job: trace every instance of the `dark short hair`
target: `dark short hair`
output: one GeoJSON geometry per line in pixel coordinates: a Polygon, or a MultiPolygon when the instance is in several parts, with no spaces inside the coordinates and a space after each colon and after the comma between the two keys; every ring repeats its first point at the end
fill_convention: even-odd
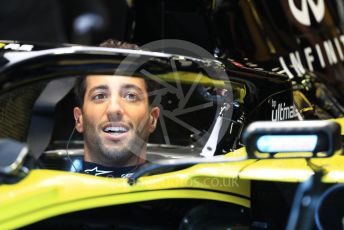
{"type": "MultiPolygon", "coordinates": [[[[76,99],[77,105],[81,108],[83,107],[86,88],[86,77],[88,76],[78,76],[75,82],[74,88],[74,92],[76,99]]],[[[139,50],[139,46],[138,45],[125,42],[113,39],[108,39],[100,44],[99,47],[117,48],[130,49],[139,50]]],[[[154,81],[149,79],[143,78],[145,82],[147,92],[149,94],[158,88],[157,85],[158,84],[154,81]]],[[[152,107],[153,105],[154,95],[149,95],[148,97],[149,103],[152,107]]]]}

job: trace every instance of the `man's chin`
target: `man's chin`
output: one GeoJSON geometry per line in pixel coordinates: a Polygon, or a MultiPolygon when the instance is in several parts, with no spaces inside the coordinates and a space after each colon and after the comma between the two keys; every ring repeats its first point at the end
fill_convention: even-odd
{"type": "Polygon", "coordinates": [[[127,155],[132,154],[130,155],[135,154],[135,151],[133,151],[132,145],[133,144],[128,141],[123,141],[119,142],[107,142],[103,143],[102,147],[101,147],[104,152],[107,152],[112,154],[127,155]]]}
{"type": "Polygon", "coordinates": [[[101,154],[104,154],[106,159],[110,162],[112,166],[124,166],[128,164],[131,160],[131,159],[136,158],[137,155],[131,152],[128,149],[118,148],[115,149],[113,148],[109,149],[103,149],[103,153],[101,154]]]}
{"type": "Polygon", "coordinates": [[[122,144],[118,144],[120,143],[116,144],[108,144],[102,145],[101,149],[103,150],[101,151],[108,153],[112,155],[121,154],[121,155],[126,153],[129,152],[127,148],[122,144]]]}

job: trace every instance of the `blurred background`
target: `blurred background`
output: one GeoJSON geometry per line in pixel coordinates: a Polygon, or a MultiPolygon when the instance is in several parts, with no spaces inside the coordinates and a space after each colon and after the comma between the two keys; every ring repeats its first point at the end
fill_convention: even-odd
{"type": "Polygon", "coordinates": [[[212,49],[210,34],[207,30],[205,9],[206,5],[212,2],[189,0],[191,1],[177,1],[151,0],[147,1],[115,0],[47,0],[43,1],[39,0],[30,0],[22,1],[18,0],[8,1],[1,0],[0,19],[0,36],[2,40],[17,40],[34,42],[55,43],[71,43],[89,45],[96,45],[109,38],[113,38],[137,43],[141,45],[148,42],[164,38],[177,38],[190,41],[200,45],[208,49],[212,49]]]}
{"type": "Polygon", "coordinates": [[[0,0],[0,40],[19,40],[23,42],[62,44],[67,43],[89,45],[96,45],[109,38],[121,40],[141,45],[161,39],[179,39],[188,41],[201,46],[216,57],[230,63],[234,60],[242,66],[284,74],[291,78],[294,84],[307,97],[295,95],[294,101],[301,107],[309,107],[312,112],[311,116],[319,118],[340,117],[344,116],[344,6],[343,0],[200,0],[46,0],[14,0],[8,1],[0,0]]]}

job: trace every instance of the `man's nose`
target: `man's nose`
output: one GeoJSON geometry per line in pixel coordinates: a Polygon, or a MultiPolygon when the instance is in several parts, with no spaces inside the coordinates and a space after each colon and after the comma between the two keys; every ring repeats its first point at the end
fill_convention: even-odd
{"type": "Polygon", "coordinates": [[[107,115],[109,120],[112,121],[120,120],[122,117],[124,112],[120,97],[114,96],[110,98],[107,111],[107,115]]]}

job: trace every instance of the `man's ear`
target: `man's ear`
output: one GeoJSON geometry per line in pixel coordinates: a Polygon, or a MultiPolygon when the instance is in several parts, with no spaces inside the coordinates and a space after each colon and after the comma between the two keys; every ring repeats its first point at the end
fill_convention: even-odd
{"type": "Polygon", "coordinates": [[[152,107],[151,111],[150,112],[149,130],[150,134],[151,133],[156,129],[157,123],[160,113],[160,108],[156,106],[157,107],[152,107]]]}
{"type": "Polygon", "coordinates": [[[83,128],[83,123],[82,112],[80,108],[78,107],[74,107],[73,114],[74,114],[74,118],[76,123],[75,126],[76,130],[80,133],[83,133],[84,129],[83,128]]]}

